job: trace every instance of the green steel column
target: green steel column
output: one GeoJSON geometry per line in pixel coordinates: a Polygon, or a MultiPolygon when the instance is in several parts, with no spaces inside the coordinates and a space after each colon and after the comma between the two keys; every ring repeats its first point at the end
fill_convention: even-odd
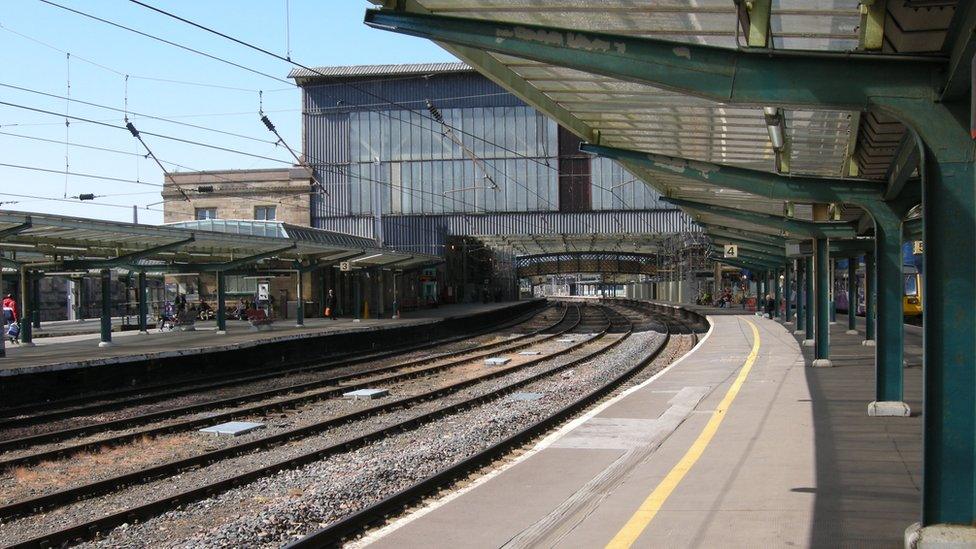
{"type": "Polygon", "coordinates": [[[774,319],[780,317],[781,289],[779,282],[779,270],[777,269],[773,271],[773,279],[772,277],[774,292],[774,300],[775,306],[773,312],[774,319]]]}
{"type": "Polygon", "coordinates": [[[865,270],[866,280],[865,299],[866,303],[865,322],[865,340],[863,344],[869,346],[875,346],[875,315],[876,301],[877,279],[877,273],[875,256],[872,252],[865,254],[865,270]]]}
{"type": "Polygon", "coordinates": [[[815,310],[815,282],[814,259],[813,255],[805,258],[805,294],[804,298],[805,302],[805,335],[804,346],[815,346],[815,318],[814,314],[815,310]]]}
{"type": "Polygon", "coordinates": [[[764,273],[756,273],[756,311],[761,311],[762,309],[760,304],[762,300],[763,286],[763,281],[764,273]]]}
{"type": "Polygon", "coordinates": [[[21,267],[20,272],[19,288],[20,294],[20,305],[21,309],[19,317],[21,345],[34,346],[32,339],[32,324],[29,320],[31,316],[34,305],[31,298],[31,293],[29,290],[29,279],[32,273],[25,267],[21,267]]]}
{"type": "Polygon", "coordinates": [[[904,360],[903,348],[904,332],[903,300],[904,288],[901,221],[896,219],[886,220],[876,219],[876,240],[875,291],[876,367],[876,401],[869,409],[870,415],[888,415],[907,416],[909,412],[908,406],[903,403],[903,382],[904,360]],[[880,410],[876,403],[886,403],[880,410]]]}
{"type": "Polygon", "coordinates": [[[784,321],[787,323],[791,322],[792,317],[791,306],[792,306],[791,293],[792,280],[791,265],[792,261],[786,261],[784,268],[784,280],[783,284],[784,306],[784,321]]]}
{"type": "Polygon", "coordinates": [[[857,257],[847,257],[848,264],[847,275],[848,273],[847,285],[848,307],[848,327],[847,334],[854,335],[858,334],[856,327],[857,293],[856,277],[857,257]]]}
{"type": "Polygon", "coordinates": [[[806,270],[805,259],[801,257],[797,259],[796,282],[796,329],[793,335],[804,335],[806,331],[805,328],[806,324],[805,303],[805,282],[807,274],[806,270]]]}
{"type": "Polygon", "coordinates": [[[226,334],[226,288],[225,273],[222,271],[216,271],[217,309],[216,314],[217,334],[226,334]]]}
{"type": "Polygon", "coordinates": [[[830,300],[830,274],[829,241],[825,238],[815,239],[816,300],[815,359],[812,366],[819,367],[826,367],[831,365],[829,359],[829,322],[830,300]]]}
{"type": "Polygon", "coordinates": [[[112,312],[111,305],[112,301],[111,288],[111,270],[107,269],[102,269],[100,273],[101,287],[100,338],[99,347],[106,347],[112,345],[112,337],[111,333],[112,325],[112,312]]]}
{"type": "Polygon", "coordinates": [[[31,300],[33,304],[31,317],[32,329],[37,330],[41,329],[40,318],[40,306],[41,302],[40,295],[40,286],[41,274],[36,274],[30,277],[30,289],[32,293],[31,300]]]}
{"type": "Polygon", "coordinates": [[[976,384],[976,261],[976,168],[972,162],[972,142],[964,145],[969,154],[967,161],[941,162],[926,148],[923,191],[924,253],[924,412],[923,503],[922,526],[944,523],[972,526],[976,521],[976,384]]]}
{"type": "Polygon", "coordinates": [[[144,334],[148,333],[147,324],[148,307],[147,300],[147,285],[145,272],[139,272],[137,276],[137,289],[138,319],[139,331],[144,334]]]}
{"type": "Polygon", "coordinates": [[[830,317],[830,323],[833,324],[837,322],[836,307],[835,277],[836,269],[836,265],[835,261],[832,257],[829,262],[829,280],[828,284],[830,317]]]}
{"type": "Polygon", "coordinates": [[[304,302],[303,275],[300,270],[297,274],[298,280],[296,292],[296,327],[304,327],[305,312],[304,307],[304,302]]]}

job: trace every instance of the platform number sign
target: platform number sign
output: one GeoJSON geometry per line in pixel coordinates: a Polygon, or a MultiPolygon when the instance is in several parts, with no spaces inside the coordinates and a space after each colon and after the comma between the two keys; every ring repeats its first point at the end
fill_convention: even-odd
{"type": "Polygon", "coordinates": [[[732,245],[728,244],[724,246],[724,258],[737,258],[738,254],[737,245],[732,245]]]}
{"type": "Polygon", "coordinates": [[[915,240],[917,241],[913,241],[913,255],[920,255],[924,253],[924,246],[923,241],[919,240],[915,240]]]}
{"type": "Polygon", "coordinates": [[[340,261],[340,271],[344,272],[351,271],[351,266],[350,262],[346,261],[342,261],[341,263],[340,261]]]}

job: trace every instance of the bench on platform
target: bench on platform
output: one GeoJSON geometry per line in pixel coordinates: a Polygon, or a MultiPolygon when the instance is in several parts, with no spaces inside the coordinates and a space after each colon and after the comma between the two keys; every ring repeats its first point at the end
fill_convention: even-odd
{"type": "Polygon", "coordinates": [[[261,330],[263,326],[269,329],[274,321],[273,317],[267,315],[264,309],[249,309],[246,313],[246,317],[252,328],[256,330],[261,330]]]}

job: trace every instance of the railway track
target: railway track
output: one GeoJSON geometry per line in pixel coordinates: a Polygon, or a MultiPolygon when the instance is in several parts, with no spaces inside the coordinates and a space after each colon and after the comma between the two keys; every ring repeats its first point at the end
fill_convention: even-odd
{"type": "Polygon", "coordinates": [[[377,441],[388,435],[410,429],[474,405],[500,397],[528,384],[590,360],[625,340],[631,334],[632,322],[618,313],[600,307],[601,321],[596,322],[593,315],[580,314],[573,324],[577,331],[586,331],[600,324],[598,332],[558,351],[514,366],[497,369],[422,393],[332,418],[322,422],[216,451],[122,475],[5,506],[0,511],[0,517],[20,515],[113,491],[119,487],[170,475],[190,467],[202,466],[224,458],[317,433],[343,423],[437,399],[488,380],[505,376],[531,366],[542,364],[558,356],[575,353],[588,346],[595,347],[579,354],[570,361],[507,384],[497,389],[443,406],[401,422],[354,437],[302,455],[261,467],[215,482],[50,533],[40,537],[18,543],[13,547],[35,547],[52,546],[90,537],[97,533],[124,523],[149,517],[181,504],[203,498],[229,488],[287,468],[292,468],[377,441]]]}
{"type": "Polygon", "coordinates": [[[501,351],[511,351],[554,338],[577,327],[582,320],[577,309],[567,308],[557,322],[538,330],[503,340],[474,347],[391,364],[352,373],[328,376],[320,380],[285,386],[203,403],[195,404],[72,428],[29,436],[0,442],[0,450],[5,451],[107,431],[129,428],[165,419],[221,409],[247,402],[254,402],[292,393],[306,392],[298,396],[289,397],[186,420],[24,455],[0,459],[0,470],[59,458],[79,452],[90,451],[139,439],[211,425],[239,417],[286,409],[324,399],[340,396],[346,392],[383,383],[389,383],[435,373],[501,351]],[[400,373],[388,373],[411,368],[419,368],[400,373]]]}
{"type": "MultiPolygon", "coordinates": [[[[453,483],[545,432],[603,398],[649,364],[666,348],[672,334],[671,325],[676,324],[688,328],[680,319],[670,318],[664,320],[665,336],[649,355],[607,382],[550,415],[520,430],[514,434],[411,485],[383,499],[287,545],[288,549],[300,549],[338,546],[343,540],[385,520],[416,500],[453,483]]],[[[624,322],[632,323],[625,316],[619,315],[624,322]]]]}
{"type": "Polygon", "coordinates": [[[529,322],[552,307],[539,311],[531,311],[512,320],[478,332],[410,346],[400,346],[390,350],[377,353],[368,351],[313,358],[270,371],[266,368],[258,368],[239,371],[232,374],[223,374],[107,392],[90,394],[61,400],[0,409],[0,429],[12,426],[21,426],[97,413],[159,401],[193,393],[225,388],[303,373],[307,373],[350,366],[366,362],[381,360],[471,339],[529,322]]]}

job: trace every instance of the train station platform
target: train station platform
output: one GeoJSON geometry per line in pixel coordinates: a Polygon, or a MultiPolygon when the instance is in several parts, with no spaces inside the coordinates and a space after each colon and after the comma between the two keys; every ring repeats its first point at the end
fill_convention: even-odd
{"type": "MultiPolygon", "coordinates": [[[[375,532],[361,543],[375,548],[454,547],[784,547],[901,547],[906,527],[919,520],[921,472],[921,367],[905,369],[906,400],[915,412],[910,418],[868,417],[867,406],[874,396],[873,349],[861,345],[861,336],[845,334],[846,323],[831,326],[832,368],[809,368],[814,356],[782,323],[748,314],[709,315],[712,328],[692,352],[645,382],[570,423],[503,467],[375,532]]],[[[905,337],[910,356],[920,354],[921,336],[908,330],[905,337]]]]}
{"type": "Polygon", "coordinates": [[[98,319],[88,320],[81,324],[95,326],[92,331],[77,329],[77,323],[61,322],[45,323],[44,330],[51,335],[35,340],[35,347],[6,344],[7,357],[0,360],[0,378],[41,371],[52,371],[115,364],[135,360],[163,357],[178,354],[182,356],[216,351],[228,348],[245,348],[273,342],[310,338],[322,335],[381,330],[396,327],[430,324],[454,318],[462,318],[513,306],[519,302],[445,305],[437,308],[425,309],[405,313],[398,319],[366,319],[355,321],[350,318],[341,318],[335,321],[320,318],[306,319],[304,327],[296,327],[294,320],[283,319],[275,322],[269,331],[254,331],[247,321],[228,320],[226,334],[217,334],[215,321],[197,321],[192,331],[170,330],[164,332],[151,327],[147,335],[136,331],[114,332],[112,347],[99,348],[98,319]],[[61,331],[67,335],[54,335],[61,331]]]}
{"type": "MultiPolygon", "coordinates": [[[[169,375],[202,375],[235,369],[273,368],[324,356],[328,353],[370,350],[383,346],[405,345],[482,329],[487,325],[500,323],[542,302],[534,301],[458,304],[407,312],[398,319],[306,319],[304,327],[296,327],[294,320],[278,320],[267,330],[255,331],[247,321],[228,320],[226,333],[218,335],[215,322],[197,322],[192,331],[150,329],[147,334],[136,331],[113,332],[113,346],[99,347],[99,333],[70,333],[71,325],[50,323],[46,328],[53,336],[36,339],[33,347],[6,344],[6,358],[0,358],[0,400],[21,400],[18,387],[38,397],[49,391],[47,398],[58,398],[53,389],[76,390],[93,390],[115,386],[157,382],[169,375]],[[53,335],[59,328],[71,335],[53,335]],[[376,331],[384,331],[385,336],[377,337],[376,331]]],[[[98,324],[96,319],[84,324],[98,324]]]]}

